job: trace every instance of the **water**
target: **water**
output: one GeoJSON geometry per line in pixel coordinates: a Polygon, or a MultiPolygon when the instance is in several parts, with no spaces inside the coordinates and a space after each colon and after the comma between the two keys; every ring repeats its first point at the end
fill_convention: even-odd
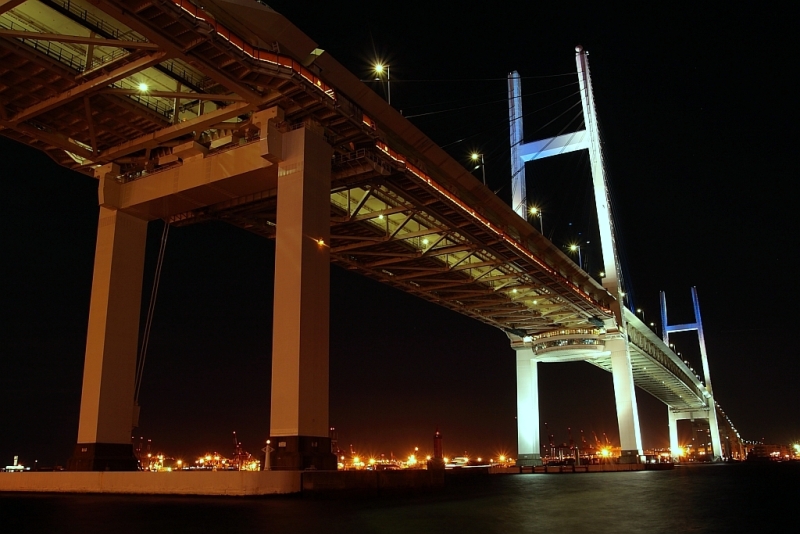
{"type": "Polygon", "coordinates": [[[660,533],[799,532],[800,520],[794,510],[800,496],[800,464],[756,465],[738,464],[679,467],[673,470],[620,473],[485,476],[468,480],[449,478],[446,489],[410,494],[266,497],[256,498],[156,497],[147,496],[0,494],[0,531],[7,534],[19,532],[98,533],[285,533],[325,532],[330,533],[574,533],[635,532],[660,533]]]}

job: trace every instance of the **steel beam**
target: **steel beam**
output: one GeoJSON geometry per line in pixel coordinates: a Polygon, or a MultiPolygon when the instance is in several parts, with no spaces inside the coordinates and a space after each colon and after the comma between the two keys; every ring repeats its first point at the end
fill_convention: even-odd
{"type": "Polygon", "coordinates": [[[78,44],[85,44],[95,46],[101,46],[116,47],[128,49],[159,50],[159,46],[153,43],[138,41],[128,41],[80,36],[45,33],[30,31],[24,31],[0,29],[0,36],[47,41],[64,42],[78,44]]]}
{"type": "Polygon", "coordinates": [[[237,95],[231,95],[207,93],[197,93],[166,91],[153,91],[149,90],[145,92],[135,89],[113,88],[109,88],[98,92],[105,94],[132,95],[144,95],[153,97],[176,98],[183,100],[198,100],[228,102],[242,102],[247,100],[242,97],[237,95]]]}
{"type": "Polygon", "coordinates": [[[11,123],[19,123],[30,119],[38,115],[54,109],[66,103],[96,91],[128,76],[162,61],[167,55],[163,52],[155,52],[116,69],[106,75],[90,80],[60,94],[20,111],[11,119],[11,123]]]}
{"type": "Polygon", "coordinates": [[[248,102],[238,102],[190,120],[167,127],[157,131],[121,144],[101,152],[97,158],[98,162],[109,162],[115,159],[146,148],[154,148],[165,142],[195,131],[201,131],[215,124],[252,110],[257,106],[248,102]]]}
{"type": "Polygon", "coordinates": [[[110,2],[99,0],[87,0],[92,4],[145,37],[149,41],[158,45],[172,56],[177,57],[190,64],[204,75],[213,79],[222,86],[254,103],[259,101],[263,98],[261,94],[238,80],[234,79],[222,72],[205,57],[201,57],[179,47],[162,34],[140,19],[139,15],[134,13],[126,2],[110,2]]]}
{"type": "Polygon", "coordinates": [[[0,0],[0,15],[14,8],[23,3],[26,0],[0,0]]]}

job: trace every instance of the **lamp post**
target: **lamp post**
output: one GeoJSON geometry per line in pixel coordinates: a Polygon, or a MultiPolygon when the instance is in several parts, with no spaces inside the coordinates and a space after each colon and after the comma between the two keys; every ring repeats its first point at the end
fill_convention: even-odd
{"type": "Polygon", "coordinates": [[[383,74],[384,70],[386,71],[387,89],[387,102],[391,107],[391,95],[390,72],[390,65],[384,65],[379,63],[374,66],[375,73],[379,76],[383,74]]]}
{"type": "Polygon", "coordinates": [[[483,184],[486,185],[485,166],[484,160],[484,156],[481,152],[481,154],[476,153],[472,153],[471,156],[472,161],[477,163],[479,159],[480,161],[480,165],[482,169],[482,172],[483,184]]]}
{"type": "Polygon", "coordinates": [[[645,313],[641,308],[637,308],[637,313],[640,313],[642,317],[642,322],[644,322],[646,323],[645,317],[645,313]]]}
{"type": "Polygon", "coordinates": [[[543,236],[544,235],[543,230],[543,216],[542,212],[538,207],[534,206],[530,208],[529,213],[534,216],[538,217],[540,221],[540,232],[543,236]]]}
{"type": "Polygon", "coordinates": [[[276,450],[270,446],[271,441],[266,439],[266,444],[265,448],[260,449],[265,452],[265,456],[264,471],[271,471],[271,458],[270,453],[276,450]]]}

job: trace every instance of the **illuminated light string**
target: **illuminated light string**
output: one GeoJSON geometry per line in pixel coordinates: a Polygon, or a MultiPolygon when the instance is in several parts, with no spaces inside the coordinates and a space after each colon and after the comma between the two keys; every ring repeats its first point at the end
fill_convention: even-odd
{"type": "Polygon", "coordinates": [[[369,117],[365,114],[363,114],[362,117],[362,122],[373,130],[377,129],[376,128],[376,123],[369,117]]]}
{"type": "MultiPolygon", "coordinates": [[[[247,45],[226,27],[201,15],[197,6],[192,4],[193,10],[188,9],[184,4],[184,0],[172,0],[175,5],[196,19],[204,22],[214,28],[215,32],[234,46],[255,60],[288,68],[308,81],[330,98],[335,100],[335,90],[325,84],[304,67],[298,67],[294,60],[282,55],[258,49],[247,45]]],[[[513,247],[533,261],[544,270],[571,288],[588,303],[595,305],[599,304],[574,284],[540,261],[501,230],[495,228],[492,224],[451,194],[434,183],[430,178],[415,167],[407,162],[404,156],[394,157],[390,148],[382,143],[378,142],[377,147],[384,152],[405,165],[407,169],[419,178],[423,180],[479,221],[513,247]]],[[[374,122],[365,115],[363,116],[371,122],[363,121],[374,130],[374,122]]],[[[600,305],[602,310],[610,313],[611,310],[600,305]]]]}
{"type": "Polygon", "coordinates": [[[306,68],[298,65],[293,59],[276,53],[263,50],[247,45],[235,34],[223,25],[215,21],[211,21],[202,15],[198,7],[192,4],[193,10],[188,9],[184,4],[184,0],[172,0],[175,5],[196,19],[201,20],[213,28],[218,35],[255,60],[287,68],[304,78],[330,98],[336,100],[334,89],[323,83],[320,78],[314,75],[306,68]]]}
{"type": "Polygon", "coordinates": [[[580,289],[577,285],[570,281],[542,262],[503,231],[494,227],[492,223],[484,218],[457,198],[434,182],[431,178],[413,165],[407,162],[405,157],[388,147],[385,143],[377,142],[376,147],[393,159],[403,164],[411,173],[424,181],[455,204],[489,229],[538,265],[545,271],[569,287],[587,302],[593,305],[599,305],[602,310],[611,313],[610,309],[601,305],[580,289]]]}

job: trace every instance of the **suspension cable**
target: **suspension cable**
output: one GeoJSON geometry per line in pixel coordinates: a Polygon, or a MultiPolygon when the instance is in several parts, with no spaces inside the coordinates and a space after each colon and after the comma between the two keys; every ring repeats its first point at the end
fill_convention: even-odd
{"type": "Polygon", "coordinates": [[[165,221],[161,239],[153,285],[152,286],[146,321],[139,355],[137,363],[137,368],[135,382],[135,388],[134,405],[138,406],[139,395],[141,386],[144,367],[151,329],[153,316],[163,263],[166,245],[169,232],[170,224],[165,221]]]}

